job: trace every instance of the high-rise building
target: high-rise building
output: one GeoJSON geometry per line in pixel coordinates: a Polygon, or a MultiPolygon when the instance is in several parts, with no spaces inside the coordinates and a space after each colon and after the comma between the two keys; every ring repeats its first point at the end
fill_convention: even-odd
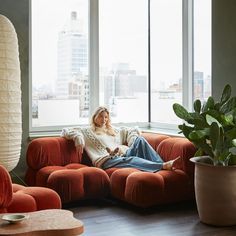
{"type": "MultiPolygon", "coordinates": [[[[58,47],[57,52],[58,50],[57,68],[58,74],[56,84],[56,96],[62,98],[69,98],[74,94],[70,94],[71,90],[71,83],[75,81],[75,78],[83,78],[88,75],[88,40],[87,35],[83,32],[81,23],[77,16],[77,12],[71,12],[71,16],[69,20],[65,25],[63,29],[59,32],[58,39],[58,47]]],[[[81,94],[78,90],[75,94],[81,94]]],[[[84,86],[88,86],[87,82],[84,86]]],[[[82,88],[79,85],[78,88],[82,88]]]]}
{"type": "Polygon", "coordinates": [[[195,71],[194,74],[194,99],[198,99],[203,100],[204,98],[204,73],[199,71],[195,71]]]}
{"type": "Polygon", "coordinates": [[[114,64],[112,69],[109,73],[105,75],[104,80],[104,90],[106,91],[105,96],[105,104],[109,104],[113,103],[115,97],[133,97],[138,93],[143,93],[147,92],[147,83],[146,76],[141,75],[137,75],[135,70],[130,69],[130,67],[128,63],[116,63],[118,64],[114,64]]]}

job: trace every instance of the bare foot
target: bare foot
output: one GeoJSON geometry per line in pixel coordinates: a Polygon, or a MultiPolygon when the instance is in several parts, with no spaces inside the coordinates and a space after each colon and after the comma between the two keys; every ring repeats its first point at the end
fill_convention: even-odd
{"type": "Polygon", "coordinates": [[[163,163],[163,165],[162,169],[165,170],[173,170],[173,166],[175,162],[181,158],[180,156],[178,157],[173,160],[168,161],[163,163]]]}

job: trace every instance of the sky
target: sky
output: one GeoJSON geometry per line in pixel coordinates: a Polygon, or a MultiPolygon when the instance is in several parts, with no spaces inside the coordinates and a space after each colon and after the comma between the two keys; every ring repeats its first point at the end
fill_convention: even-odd
{"type": "Polygon", "coordinates": [[[72,11],[78,11],[79,17],[88,20],[87,1],[81,0],[40,0],[32,0],[32,56],[32,70],[33,84],[37,85],[51,81],[51,84],[54,84],[57,74],[57,44],[58,34],[63,28],[66,22],[70,19],[70,15],[72,11]]]}

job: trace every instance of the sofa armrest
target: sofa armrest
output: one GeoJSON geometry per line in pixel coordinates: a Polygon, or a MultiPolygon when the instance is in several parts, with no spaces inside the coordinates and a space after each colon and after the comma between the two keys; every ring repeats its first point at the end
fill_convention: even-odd
{"type": "Polygon", "coordinates": [[[34,170],[38,170],[46,166],[64,166],[71,163],[79,163],[81,162],[82,154],[77,151],[72,140],[68,140],[64,138],[60,137],[44,137],[42,138],[37,138],[31,141],[28,146],[26,156],[28,167],[34,170]]]}
{"type": "Polygon", "coordinates": [[[0,166],[0,213],[2,213],[6,212],[7,207],[9,206],[12,200],[13,193],[12,184],[11,178],[7,170],[1,164],[0,166]]]}
{"type": "Polygon", "coordinates": [[[159,145],[157,151],[164,161],[168,161],[174,159],[179,156],[181,157],[180,160],[175,163],[175,167],[182,170],[190,176],[193,176],[194,170],[194,165],[189,159],[195,155],[196,149],[194,145],[188,140],[186,138],[182,138],[172,137],[162,141],[159,145]]]}

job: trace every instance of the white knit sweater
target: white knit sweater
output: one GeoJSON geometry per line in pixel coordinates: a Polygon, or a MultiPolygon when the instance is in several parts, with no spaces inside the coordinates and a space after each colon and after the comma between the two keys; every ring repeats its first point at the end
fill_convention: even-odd
{"type": "Polygon", "coordinates": [[[116,147],[122,147],[122,145],[126,145],[131,146],[135,139],[140,135],[140,131],[137,127],[131,128],[125,127],[113,128],[116,134],[115,136],[111,136],[101,129],[96,130],[99,132],[95,132],[89,127],[73,127],[69,128],[63,128],[62,133],[61,131],[61,136],[67,139],[72,139],[76,146],[82,145],[87,153],[92,162],[93,166],[100,167],[106,160],[110,158],[109,154],[106,149],[108,146],[112,151],[116,147]]]}

